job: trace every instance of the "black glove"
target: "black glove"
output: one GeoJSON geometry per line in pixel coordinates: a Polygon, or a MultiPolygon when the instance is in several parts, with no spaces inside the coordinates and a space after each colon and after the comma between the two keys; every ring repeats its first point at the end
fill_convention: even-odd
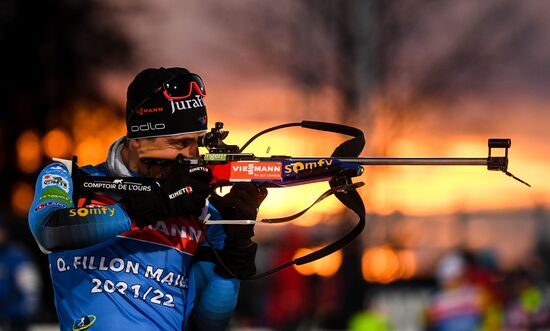
{"type": "MultiPolygon", "coordinates": [[[[256,274],[255,259],[257,244],[250,239],[254,236],[254,225],[224,225],[226,236],[223,248],[219,254],[228,269],[239,278],[246,278],[256,274]]],[[[267,189],[262,186],[259,187],[251,183],[238,183],[233,185],[229,193],[222,197],[213,194],[209,201],[220,213],[223,219],[240,219],[255,220],[257,216],[259,206],[267,195],[267,189]]],[[[233,277],[222,265],[216,265],[214,271],[218,274],[229,279],[233,277]]]]}
{"type": "Polygon", "coordinates": [[[161,190],[164,197],[168,215],[176,217],[179,216],[192,216],[196,218],[201,215],[202,210],[211,191],[209,184],[212,179],[212,175],[209,169],[201,166],[190,168],[184,166],[178,163],[172,167],[172,172],[167,179],[163,182],[161,190]]]}
{"type": "MultiPolygon", "coordinates": [[[[197,167],[189,168],[178,162],[172,167],[170,175],[162,182],[159,189],[152,192],[142,193],[137,193],[126,197],[121,201],[128,213],[139,227],[145,227],[157,220],[169,217],[189,216],[196,217],[200,215],[210,193],[209,183],[212,178],[210,170],[205,167],[197,167]]],[[[181,156],[177,158],[181,161],[181,156]]]]}

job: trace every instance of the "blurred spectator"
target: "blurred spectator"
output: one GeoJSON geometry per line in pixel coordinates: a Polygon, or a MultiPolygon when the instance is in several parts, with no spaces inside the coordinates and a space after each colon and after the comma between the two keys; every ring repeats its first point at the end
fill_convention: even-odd
{"type": "Polygon", "coordinates": [[[0,217],[0,331],[22,331],[27,330],[28,326],[37,310],[39,301],[39,295],[41,287],[41,282],[38,271],[34,263],[24,249],[16,244],[9,241],[8,229],[0,217]]]}
{"type": "Polygon", "coordinates": [[[500,313],[489,291],[482,285],[474,283],[471,271],[476,269],[473,258],[465,252],[453,252],[443,257],[439,264],[436,273],[440,288],[432,300],[427,312],[427,329],[431,331],[460,331],[483,330],[500,330],[500,313]]]}
{"type": "Polygon", "coordinates": [[[530,274],[524,270],[515,271],[511,276],[508,288],[510,292],[510,299],[505,310],[504,322],[506,330],[546,330],[550,328],[550,308],[544,300],[542,290],[530,279],[530,274]]]}
{"type": "Polygon", "coordinates": [[[349,321],[348,325],[347,330],[352,331],[388,331],[392,330],[391,325],[387,317],[387,313],[378,305],[373,302],[374,298],[368,295],[365,298],[365,309],[354,314],[349,321]]]}
{"type": "Polygon", "coordinates": [[[376,312],[372,310],[366,310],[357,313],[353,315],[349,323],[348,330],[351,331],[387,331],[391,330],[390,324],[385,316],[376,312]]]}
{"type": "MultiPolygon", "coordinates": [[[[306,278],[298,273],[295,268],[290,267],[283,270],[272,275],[271,283],[267,293],[266,312],[266,320],[267,324],[277,330],[296,330],[305,323],[311,323],[307,320],[311,315],[313,305],[317,304],[310,301],[310,289],[306,278]]],[[[285,263],[293,259],[296,250],[304,245],[304,240],[297,232],[291,232],[276,250],[272,262],[272,266],[277,266],[285,263]]]]}
{"type": "Polygon", "coordinates": [[[468,272],[468,279],[474,284],[482,289],[483,293],[483,304],[484,316],[482,324],[484,330],[500,330],[502,326],[504,305],[507,298],[503,284],[503,275],[498,266],[497,258],[494,251],[488,249],[477,252],[474,256],[467,254],[470,258],[468,272]]]}
{"type": "Polygon", "coordinates": [[[344,330],[348,325],[351,318],[358,312],[362,312],[365,300],[365,296],[367,291],[367,284],[363,278],[361,268],[362,248],[361,241],[355,240],[342,249],[343,256],[342,263],[336,274],[329,277],[322,277],[315,282],[316,303],[316,315],[320,315],[320,328],[328,330],[344,330]]]}

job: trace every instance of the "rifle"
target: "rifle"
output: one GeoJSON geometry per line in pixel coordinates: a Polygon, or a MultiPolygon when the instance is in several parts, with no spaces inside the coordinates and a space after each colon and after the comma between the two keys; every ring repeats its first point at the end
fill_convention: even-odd
{"type": "Polygon", "coordinates": [[[205,164],[213,171],[214,177],[212,184],[222,186],[241,181],[259,182],[269,187],[284,187],[325,180],[343,172],[350,177],[360,176],[363,172],[363,166],[387,165],[423,165],[430,166],[467,165],[486,166],[488,170],[501,171],[524,184],[530,187],[530,185],[512,174],[508,170],[508,150],[511,146],[511,139],[488,139],[488,158],[394,158],[380,157],[376,158],[356,157],[339,157],[334,155],[355,151],[342,151],[349,144],[359,145],[361,141],[361,151],[364,144],[363,133],[357,129],[337,124],[321,122],[304,121],[300,123],[290,123],[281,125],[262,131],[251,138],[240,148],[235,145],[226,145],[223,141],[229,133],[223,129],[223,123],[217,122],[214,128],[199,140],[199,146],[207,148],[210,153],[204,154],[201,159],[189,159],[187,163],[196,165],[205,164]],[[292,126],[298,126],[306,128],[344,134],[353,135],[355,140],[346,142],[338,147],[331,157],[325,157],[319,158],[282,156],[258,157],[242,151],[254,140],[265,133],[292,126]],[[504,148],[504,156],[492,156],[497,148],[504,148]]]}
{"type": "MultiPolygon", "coordinates": [[[[361,233],[365,225],[365,206],[356,189],[364,185],[364,182],[353,182],[353,178],[360,176],[363,172],[363,166],[388,165],[413,165],[438,166],[459,165],[485,166],[492,171],[500,171],[526,185],[531,186],[508,171],[508,150],[511,146],[511,140],[507,138],[501,139],[492,138],[488,140],[488,156],[484,158],[376,158],[358,157],[365,144],[363,132],[357,128],[333,123],[309,121],[304,121],[296,123],[287,123],[261,131],[248,140],[242,147],[225,144],[223,140],[228,136],[229,132],[224,130],[222,122],[216,122],[214,128],[199,138],[198,145],[206,148],[208,152],[200,157],[184,159],[183,163],[190,166],[204,166],[209,168],[213,175],[211,186],[215,187],[231,185],[238,182],[250,182],[267,187],[285,187],[323,181],[329,181],[330,189],[323,193],[313,204],[296,214],[285,217],[256,220],[210,220],[208,215],[202,222],[202,226],[209,224],[237,224],[282,223],[292,220],[302,215],[319,202],[329,196],[334,195],[347,207],[359,216],[359,221],[354,228],[341,238],[316,251],[251,278],[260,278],[294,264],[300,265],[319,259],[344,247],[361,233]],[[338,146],[330,157],[302,157],[282,156],[258,157],[251,153],[243,153],[250,143],[260,136],[276,130],[297,126],[307,129],[325,131],[353,137],[338,146]],[[495,149],[504,149],[504,156],[495,156],[495,149]]],[[[109,192],[122,195],[126,192],[143,192],[148,195],[163,183],[158,179],[139,177],[132,178],[85,176],[77,165],[77,160],[74,156],[69,167],[72,171],[74,191],[73,198],[77,199],[84,194],[103,192],[109,192]]],[[[143,158],[142,162],[152,165],[165,165],[172,161],[143,158]]]]}

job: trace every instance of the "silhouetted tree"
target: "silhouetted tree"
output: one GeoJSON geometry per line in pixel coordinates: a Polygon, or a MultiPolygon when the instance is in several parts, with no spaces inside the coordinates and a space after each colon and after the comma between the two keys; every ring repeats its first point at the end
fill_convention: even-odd
{"type": "MultiPolygon", "coordinates": [[[[0,170],[2,174],[1,197],[0,208],[5,211],[9,211],[10,194],[13,184],[22,179],[34,184],[36,174],[24,175],[17,170],[15,159],[15,142],[21,131],[32,128],[38,132],[43,132],[56,126],[68,126],[73,108],[76,102],[102,103],[102,98],[97,84],[99,76],[105,69],[122,68],[132,63],[132,46],[110,15],[113,9],[108,7],[106,2],[98,1],[47,0],[29,1],[5,0],[0,3],[0,65],[1,69],[0,90],[1,109],[0,114],[0,170]]],[[[51,287],[44,286],[44,302],[41,320],[55,320],[51,287]]],[[[35,249],[25,221],[11,222],[17,225],[14,234],[35,249]]],[[[44,280],[48,279],[48,265],[45,257],[40,255],[42,272],[44,280]]],[[[13,220],[14,215],[9,215],[8,219],[13,220]]]]}
{"type": "Polygon", "coordinates": [[[252,69],[258,71],[262,70],[288,78],[295,87],[303,92],[306,98],[329,86],[336,92],[338,99],[338,108],[342,122],[347,122],[350,115],[355,115],[359,112],[362,94],[366,96],[373,71],[363,71],[361,68],[372,65],[372,48],[374,39],[372,34],[362,35],[360,31],[373,25],[372,12],[364,9],[370,8],[375,1],[358,1],[354,0],[326,1],[300,0],[296,1],[265,2],[249,5],[238,2],[224,3],[226,15],[217,20],[221,27],[229,25],[233,28],[229,31],[234,39],[246,46],[234,54],[228,54],[238,58],[244,55],[247,65],[256,64],[252,69]]]}
{"type": "MultiPolygon", "coordinates": [[[[339,96],[341,120],[346,123],[353,114],[367,119],[373,115],[368,106],[373,96],[382,101],[383,109],[376,109],[376,116],[383,114],[389,118],[389,127],[399,135],[406,124],[422,118],[428,109],[447,119],[453,116],[464,116],[464,111],[455,105],[468,96],[483,100],[497,99],[515,94],[529,95],[536,93],[544,96],[544,87],[550,83],[550,50],[548,46],[550,25],[544,13],[550,9],[549,3],[537,1],[490,0],[482,2],[424,1],[409,0],[397,1],[371,0],[316,1],[311,0],[269,2],[231,1],[223,3],[228,16],[217,21],[223,27],[230,24],[231,29],[224,29],[241,44],[233,55],[255,59],[246,65],[260,63],[252,70],[269,70],[289,78],[292,83],[306,95],[321,91],[323,87],[332,86],[339,96]]],[[[497,118],[501,109],[493,108],[486,112],[473,114],[472,129],[480,129],[481,119],[497,118]]]]}

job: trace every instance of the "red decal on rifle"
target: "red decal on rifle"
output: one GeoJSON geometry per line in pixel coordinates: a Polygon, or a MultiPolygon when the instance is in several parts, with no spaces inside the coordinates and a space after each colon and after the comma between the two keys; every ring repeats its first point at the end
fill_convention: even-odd
{"type": "Polygon", "coordinates": [[[235,162],[230,162],[230,178],[233,180],[244,180],[267,179],[273,179],[280,180],[282,175],[282,162],[260,162],[240,161],[235,162]]]}

